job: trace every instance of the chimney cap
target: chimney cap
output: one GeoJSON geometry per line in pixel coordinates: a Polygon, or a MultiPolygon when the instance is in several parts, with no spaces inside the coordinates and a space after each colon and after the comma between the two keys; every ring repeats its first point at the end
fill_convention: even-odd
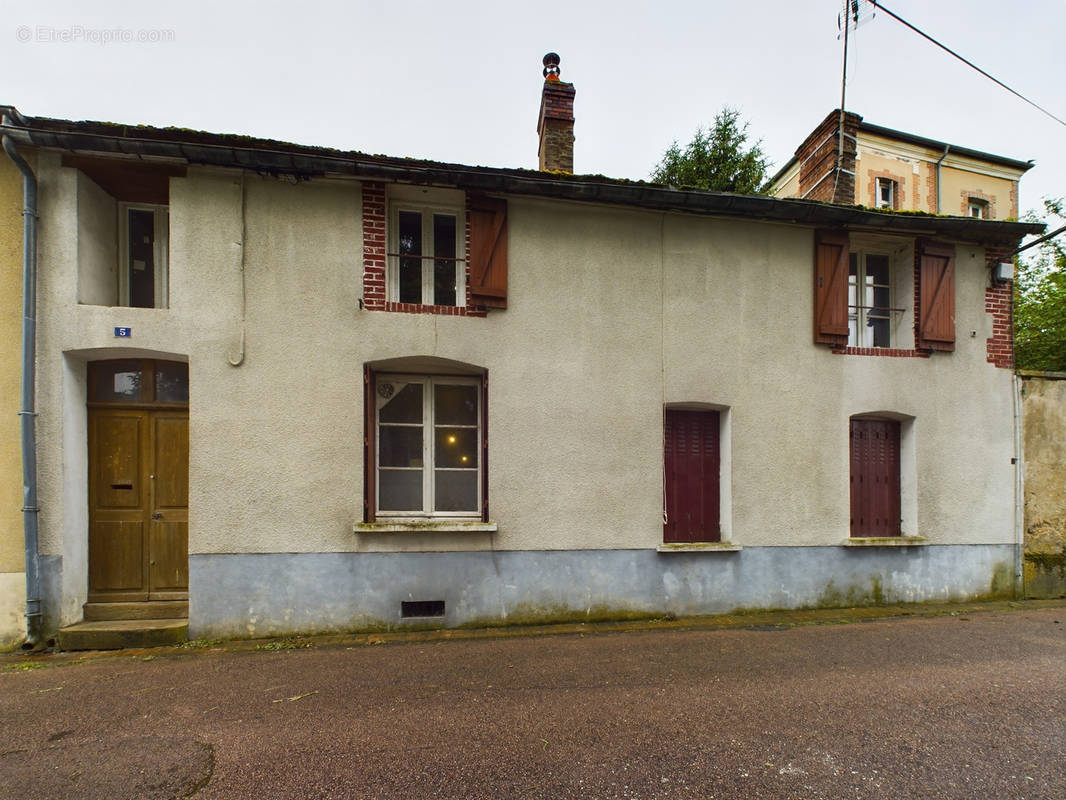
{"type": "Polygon", "coordinates": [[[560,62],[560,57],[557,53],[549,52],[543,58],[543,76],[548,80],[559,80],[559,76],[561,71],[559,66],[560,62]]]}

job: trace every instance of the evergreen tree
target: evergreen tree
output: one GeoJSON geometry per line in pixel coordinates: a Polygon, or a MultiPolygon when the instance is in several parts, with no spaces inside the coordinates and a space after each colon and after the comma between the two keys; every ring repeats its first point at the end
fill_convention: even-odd
{"type": "Polygon", "coordinates": [[[748,123],[740,123],[738,110],[725,107],[717,114],[711,129],[698,128],[693,139],[683,149],[676,140],[665,152],[661,161],[650,174],[654,182],[680,187],[696,188],[756,195],[763,183],[770,164],[761,148],[761,140],[756,141],[749,147],[748,123]]]}

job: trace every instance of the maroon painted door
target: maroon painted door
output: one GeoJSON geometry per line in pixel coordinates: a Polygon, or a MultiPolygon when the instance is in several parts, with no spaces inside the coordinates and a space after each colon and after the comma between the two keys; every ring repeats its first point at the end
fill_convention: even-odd
{"type": "Polygon", "coordinates": [[[720,461],[718,412],[667,409],[665,417],[664,443],[665,497],[664,542],[711,542],[720,540],[719,511],[719,481],[720,461]]]}
{"type": "Polygon", "coordinates": [[[900,423],[894,420],[874,419],[852,419],[850,429],[851,537],[872,537],[899,536],[901,531],[900,514],[900,423]]]}

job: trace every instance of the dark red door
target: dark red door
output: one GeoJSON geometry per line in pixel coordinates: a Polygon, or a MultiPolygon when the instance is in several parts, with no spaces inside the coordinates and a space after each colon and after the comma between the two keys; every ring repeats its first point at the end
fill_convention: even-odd
{"type": "Polygon", "coordinates": [[[720,460],[719,435],[719,413],[715,411],[695,411],[667,409],[665,417],[664,443],[665,497],[664,542],[708,542],[720,540],[719,512],[719,482],[720,460]]]}
{"type": "Polygon", "coordinates": [[[851,537],[872,537],[899,536],[901,531],[900,514],[900,423],[894,420],[874,419],[852,419],[850,429],[851,537]]]}

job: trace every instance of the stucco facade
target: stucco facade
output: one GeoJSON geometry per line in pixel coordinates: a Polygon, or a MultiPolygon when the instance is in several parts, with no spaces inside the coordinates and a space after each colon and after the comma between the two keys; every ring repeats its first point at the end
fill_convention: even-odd
{"type": "MultiPolygon", "coordinates": [[[[364,310],[362,179],[341,175],[300,180],[195,164],[169,182],[168,308],[114,306],[104,268],[114,257],[105,198],[87,176],[46,147],[37,159],[41,196],[38,398],[42,569],[47,629],[79,621],[87,595],[87,363],[132,355],[189,363],[189,635],[243,635],[428,624],[400,617],[402,601],[444,601],[444,625],[643,615],[711,613],[736,609],[954,599],[1012,593],[1017,552],[1012,373],[988,362],[986,344],[994,332],[985,301],[990,280],[979,222],[972,239],[954,238],[956,350],[907,358],[837,352],[812,342],[812,260],[817,225],[764,220],[736,213],[710,215],[506,192],[509,275],[507,307],[478,317],[364,310]],[[429,522],[402,532],[364,522],[364,365],[402,362],[487,374],[488,524],[472,529],[429,522]],[[722,417],[721,543],[686,550],[663,547],[663,414],[675,407],[717,409],[722,417]],[[872,546],[849,537],[849,418],[872,414],[901,422],[901,538],[872,546]],[[116,327],[131,328],[130,338],[115,339],[116,327]]],[[[899,265],[901,297],[912,293],[916,234],[904,222],[886,234],[855,223],[854,237],[872,237],[899,265]]],[[[913,317],[902,311],[893,336],[899,351],[916,351],[913,317]]]]}

